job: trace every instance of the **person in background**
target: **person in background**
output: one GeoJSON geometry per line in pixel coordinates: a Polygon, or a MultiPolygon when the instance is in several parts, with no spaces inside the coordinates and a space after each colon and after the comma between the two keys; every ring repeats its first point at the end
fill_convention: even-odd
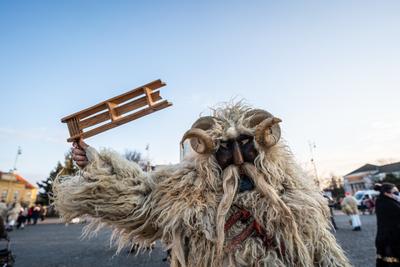
{"type": "Polygon", "coordinates": [[[364,200],[365,200],[367,195],[364,195],[360,202],[360,205],[358,207],[359,213],[362,213],[360,214],[365,215],[365,213],[367,210],[367,206],[365,204],[364,200]]]}
{"type": "Polygon", "coordinates": [[[400,203],[395,199],[399,194],[399,192],[395,185],[390,183],[383,183],[381,184],[375,185],[374,190],[381,192],[376,201],[375,210],[377,218],[377,233],[375,243],[377,251],[377,255],[376,266],[379,267],[400,267],[400,203]]]}
{"type": "Polygon", "coordinates": [[[44,206],[40,205],[40,217],[41,221],[44,221],[47,214],[47,208],[44,206]]]}
{"type": "Polygon", "coordinates": [[[349,216],[350,216],[352,228],[353,228],[353,231],[361,231],[361,221],[358,212],[357,202],[355,198],[348,192],[347,191],[345,195],[346,195],[341,204],[342,206],[342,211],[349,216]]]}
{"type": "Polygon", "coordinates": [[[396,201],[400,202],[400,196],[399,191],[396,191],[393,196],[394,197],[396,201]]]}
{"type": "Polygon", "coordinates": [[[32,206],[28,208],[27,219],[27,224],[31,224],[31,221],[33,212],[34,206],[32,206]]]}
{"type": "Polygon", "coordinates": [[[17,220],[17,229],[23,229],[25,225],[26,221],[27,213],[27,209],[23,207],[21,207],[17,220]]]}
{"type": "Polygon", "coordinates": [[[35,205],[35,207],[33,209],[32,214],[33,224],[36,225],[40,215],[40,207],[39,205],[35,205]]]}
{"type": "Polygon", "coordinates": [[[8,208],[6,204],[2,199],[0,202],[0,215],[3,221],[3,225],[5,225],[7,218],[8,208]]]}
{"type": "Polygon", "coordinates": [[[1,215],[0,217],[0,239],[7,239],[8,237],[7,230],[6,232],[6,227],[4,221],[5,221],[1,215]]]}
{"type": "Polygon", "coordinates": [[[374,213],[375,204],[373,199],[372,198],[371,199],[369,195],[365,195],[363,200],[363,204],[366,208],[368,212],[370,215],[374,213]]]}
{"type": "Polygon", "coordinates": [[[20,203],[16,202],[14,202],[8,207],[7,214],[7,223],[8,221],[6,228],[8,231],[12,231],[16,222],[17,222],[18,217],[21,210],[21,206],[20,203]]]}

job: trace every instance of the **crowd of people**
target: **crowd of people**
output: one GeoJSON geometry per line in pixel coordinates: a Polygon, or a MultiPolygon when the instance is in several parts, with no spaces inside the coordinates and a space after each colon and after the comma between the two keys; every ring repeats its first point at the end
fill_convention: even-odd
{"type": "Polygon", "coordinates": [[[39,219],[43,221],[45,218],[47,211],[46,207],[39,204],[31,205],[24,205],[18,202],[15,202],[7,204],[4,202],[0,202],[0,213],[1,219],[5,226],[5,230],[10,231],[17,229],[23,229],[27,225],[36,225],[39,219]]]}
{"type": "MultiPolygon", "coordinates": [[[[349,216],[353,231],[361,231],[361,222],[359,214],[367,211],[370,214],[376,214],[377,222],[377,231],[375,243],[377,253],[376,258],[376,267],[400,267],[400,194],[398,189],[393,183],[383,183],[374,185],[374,190],[380,193],[372,197],[368,195],[363,196],[359,206],[354,196],[349,193],[342,199],[335,203],[330,202],[330,206],[338,208],[338,204],[343,212],[349,216]]],[[[332,223],[336,230],[337,229],[332,212],[332,223]]]]}
{"type": "MultiPolygon", "coordinates": [[[[361,201],[358,203],[355,197],[350,194],[352,193],[347,192],[344,197],[339,197],[341,198],[334,199],[324,194],[328,201],[328,204],[331,210],[331,218],[332,224],[336,230],[338,228],[334,219],[333,213],[333,209],[340,210],[344,213],[350,217],[350,223],[353,227],[353,231],[361,231],[361,222],[359,218],[360,214],[364,215],[367,214],[371,215],[375,214],[376,201],[379,195],[379,193],[372,195],[367,194],[363,195],[361,201]]],[[[380,187],[378,183],[376,188],[380,187]]],[[[398,201],[400,202],[400,197],[398,197],[398,201]]],[[[380,189],[376,189],[378,193],[380,189]]]]}
{"type": "Polygon", "coordinates": [[[7,204],[2,200],[0,203],[0,241],[5,241],[6,243],[5,248],[1,247],[0,250],[0,266],[12,266],[15,261],[15,257],[10,249],[10,241],[9,236],[7,232],[12,231],[15,229],[23,229],[27,225],[36,225],[39,219],[44,220],[47,212],[46,208],[39,204],[36,204],[31,206],[25,205],[15,201],[11,203],[7,204]]]}

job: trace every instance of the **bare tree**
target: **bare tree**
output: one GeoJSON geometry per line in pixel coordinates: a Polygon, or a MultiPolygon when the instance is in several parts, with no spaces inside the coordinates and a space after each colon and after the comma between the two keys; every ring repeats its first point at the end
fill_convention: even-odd
{"type": "Polygon", "coordinates": [[[142,162],[143,160],[141,153],[135,150],[126,150],[124,156],[127,160],[132,161],[138,163],[142,162]]]}
{"type": "Polygon", "coordinates": [[[332,173],[330,175],[330,181],[328,189],[332,192],[332,196],[335,198],[342,197],[344,196],[344,192],[343,181],[342,177],[336,175],[332,173]]]}

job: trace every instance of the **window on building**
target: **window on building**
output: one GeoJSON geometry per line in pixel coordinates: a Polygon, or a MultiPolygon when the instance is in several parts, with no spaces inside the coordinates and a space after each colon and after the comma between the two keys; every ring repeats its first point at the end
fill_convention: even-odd
{"type": "Polygon", "coordinates": [[[8,194],[8,190],[3,190],[1,194],[1,200],[2,200],[6,201],[7,199],[8,194]]]}
{"type": "Polygon", "coordinates": [[[18,200],[19,196],[19,191],[14,191],[14,200],[18,200]]]}

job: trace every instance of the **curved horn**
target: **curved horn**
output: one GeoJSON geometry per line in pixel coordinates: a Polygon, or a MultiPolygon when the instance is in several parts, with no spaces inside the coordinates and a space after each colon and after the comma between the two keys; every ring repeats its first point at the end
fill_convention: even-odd
{"type": "Polygon", "coordinates": [[[255,139],[259,144],[264,146],[264,147],[268,148],[273,146],[279,141],[281,134],[280,126],[278,124],[282,120],[274,117],[270,117],[261,122],[256,128],[255,133],[255,139]]]}
{"type": "Polygon", "coordinates": [[[275,117],[270,113],[263,110],[254,110],[249,112],[248,117],[249,115],[249,124],[250,128],[255,128],[255,140],[258,144],[267,148],[274,146],[279,140],[281,135],[281,130],[279,124],[277,124],[281,122],[281,119],[275,117]]]}
{"type": "Polygon", "coordinates": [[[205,131],[210,129],[214,126],[215,122],[212,116],[206,116],[208,117],[203,117],[199,119],[192,125],[191,129],[186,132],[182,138],[181,146],[186,139],[190,139],[191,147],[198,153],[203,154],[212,153],[215,149],[215,145],[210,135],[205,131]]]}

